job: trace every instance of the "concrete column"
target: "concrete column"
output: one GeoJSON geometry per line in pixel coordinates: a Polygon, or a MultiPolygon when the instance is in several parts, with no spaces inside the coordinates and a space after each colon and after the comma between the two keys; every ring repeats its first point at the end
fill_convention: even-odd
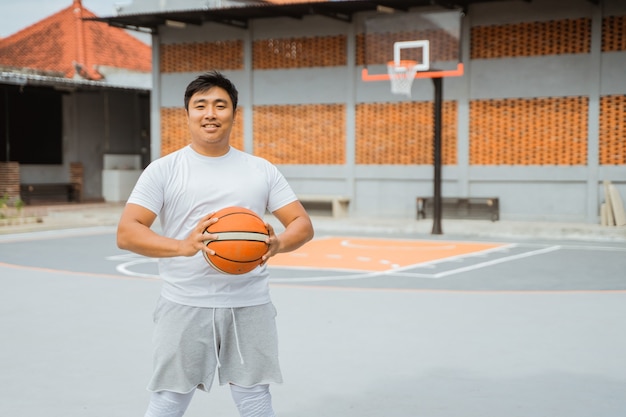
{"type": "Polygon", "coordinates": [[[589,60],[588,97],[589,101],[588,116],[587,149],[587,198],[586,217],[588,223],[598,223],[599,215],[599,157],[600,109],[601,87],[601,68],[602,54],[601,50],[602,32],[602,2],[600,4],[592,8],[591,39],[591,47],[589,60]]]}

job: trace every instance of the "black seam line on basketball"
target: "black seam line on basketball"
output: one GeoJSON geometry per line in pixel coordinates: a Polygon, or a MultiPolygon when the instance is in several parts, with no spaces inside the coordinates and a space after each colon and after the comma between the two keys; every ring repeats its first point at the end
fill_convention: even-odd
{"type": "Polygon", "coordinates": [[[258,217],[257,215],[246,211],[240,210],[236,210],[238,211],[233,211],[222,215],[219,217],[224,217],[233,215],[237,214],[241,214],[248,215],[254,217],[258,217]]]}
{"type": "Polygon", "coordinates": [[[224,218],[230,216],[240,214],[249,216],[259,220],[259,222],[263,223],[263,220],[255,214],[250,213],[243,211],[237,211],[225,214],[224,214],[218,217],[218,219],[220,218],[224,218]]]}
{"type": "Polygon", "coordinates": [[[227,261],[235,263],[246,264],[252,263],[254,262],[258,262],[262,257],[257,258],[252,260],[242,261],[240,260],[236,260],[224,257],[217,254],[213,255],[213,256],[221,259],[227,261]]]}
{"type": "Polygon", "coordinates": [[[211,256],[229,262],[243,264],[257,263],[263,258],[261,257],[251,260],[244,261],[238,260],[236,260],[224,257],[217,254],[209,256],[205,255],[204,253],[204,257],[210,265],[223,272],[226,272],[221,269],[211,260],[211,256]]]}

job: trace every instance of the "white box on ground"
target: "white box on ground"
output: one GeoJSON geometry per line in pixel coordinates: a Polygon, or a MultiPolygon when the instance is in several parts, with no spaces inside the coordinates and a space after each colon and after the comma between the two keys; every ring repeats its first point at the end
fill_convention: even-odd
{"type": "Polygon", "coordinates": [[[105,154],[102,175],[102,193],[106,202],[122,202],[127,200],[134,186],[142,171],[141,166],[141,156],[133,154],[105,154]]]}

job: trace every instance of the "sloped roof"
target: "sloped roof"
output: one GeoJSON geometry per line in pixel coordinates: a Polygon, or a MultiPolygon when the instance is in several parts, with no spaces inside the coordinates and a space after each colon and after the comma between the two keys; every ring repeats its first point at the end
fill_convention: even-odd
{"type": "Polygon", "coordinates": [[[69,78],[81,78],[87,80],[101,80],[105,77],[98,71],[98,67],[112,67],[137,72],[151,72],[151,47],[142,42],[122,29],[83,19],[97,17],[94,13],[83,7],[80,0],[74,0],[72,5],[14,34],[0,40],[0,66],[22,69],[27,68],[69,78]]]}

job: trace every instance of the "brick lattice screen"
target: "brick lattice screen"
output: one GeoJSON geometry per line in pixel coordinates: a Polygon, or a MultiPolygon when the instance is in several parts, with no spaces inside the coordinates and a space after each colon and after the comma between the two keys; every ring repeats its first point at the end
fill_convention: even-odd
{"type": "Polygon", "coordinates": [[[609,52],[626,51],[626,16],[612,16],[610,17],[604,17],[602,25],[602,52],[609,52]]]}
{"type": "Polygon", "coordinates": [[[238,70],[243,69],[243,41],[239,40],[231,41],[204,42],[196,43],[170,44],[161,44],[161,57],[160,62],[162,73],[185,72],[204,72],[212,69],[229,70],[238,70]]]}
{"type": "MultiPolygon", "coordinates": [[[[184,108],[161,108],[161,155],[166,155],[184,147],[190,142],[189,135],[189,131],[187,123],[187,117],[184,108]]],[[[231,134],[230,145],[238,149],[243,149],[243,108],[237,108],[238,113],[231,134]]]]}
{"type": "Polygon", "coordinates": [[[254,154],[267,159],[276,164],[345,164],[346,160],[345,137],[345,106],[341,104],[313,104],[309,105],[278,105],[258,106],[254,107],[254,154]]]}
{"type": "Polygon", "coordinates": [[[626,164],[626,139],[625,135],[626,129],[626,95],[602,96],[600,104],[601,108],[600,123],[599,148],[599,163],[602,165],[621,165],[626,164]]]}
{"type": "Polygon", "coordinates": [[[481,59],[554,55],[559,54],[574,54],[589,53],[591,46],[591,20],[586,18],[541,22],[532,22],[492,26],[480,26],[471,28],[471,59],[481,59]]]}
{"type": "MultiPolygon", "coordinates": [[[[433,103],[427,102],[401,102],[399,103],[376,103],[358,104],[356,111],[356,164],[385,164],[398,165],[433,164],[433,103]]],[[[457,161],[457,103],[452,101],[444,101],[442,108],[442,163],[448,165],[455,165],[457,161]]]]}
{"type": "Polygon", "coordinates": [[[270,39],[258,40],[253,43],[253,69],[276,69],[322,67],[342,66],[346,65],[346,37],[342,35],[337,36],[270,39]]]}
{"type": "Polygon", "coordinates": [[[587,129],[588,99],[584,97],[564,97],[560,98],[478,100],[470,102],[470,165],[587,165],[587,129]]]}

